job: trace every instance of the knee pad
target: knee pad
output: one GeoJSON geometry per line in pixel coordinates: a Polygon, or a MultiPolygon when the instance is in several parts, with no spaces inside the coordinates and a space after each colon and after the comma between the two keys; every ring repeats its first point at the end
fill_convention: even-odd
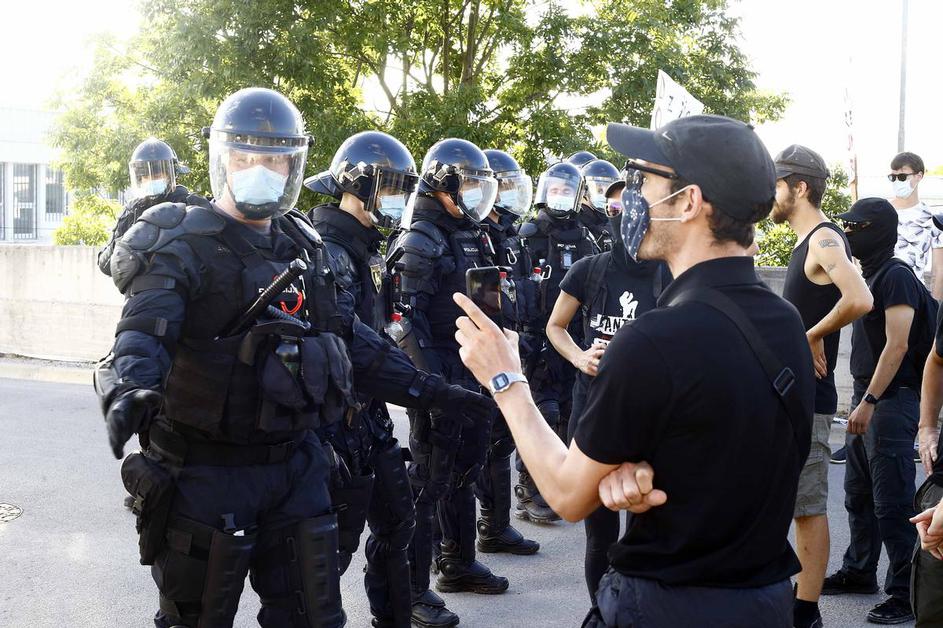
{"type": "Polygon", "coordinates": [[[235,536],[198,522],[178,517],[168,522],[165,560],[158,561],[153,569],[160,593],[160,608],[165,614],[198,628],[214,628],[218,626],[231,625],[235,616],[256,541],[256,535],[235,536]]]}

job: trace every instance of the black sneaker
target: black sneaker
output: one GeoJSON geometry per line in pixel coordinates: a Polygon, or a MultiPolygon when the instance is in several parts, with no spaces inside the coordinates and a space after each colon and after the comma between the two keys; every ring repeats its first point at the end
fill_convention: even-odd
{"type": "Polygon", "coordinates": [[[870,610],[867,616],[867,621],[871,623],[882,624],[898,624],[908,622],[914,620],[915,618],[910,602],[904,599],[895,597],[890,597],[885,601],[877,605],[870,610]]]}
{"type": "Polygon", "coordinates": [[[830,459],[830,463],[835,464],[846,464],[847,450],[846,446],[843,446],[831,454],[830,459]]]}
{"type": "Polygon", "coordinates": [[[842,570],[840,570],[832,575],[825,578],[823,584],[822,595],[859,594],[872,594],[878,591],[877,581],[875,576],[868,577],[854,576],[842,570]]]}

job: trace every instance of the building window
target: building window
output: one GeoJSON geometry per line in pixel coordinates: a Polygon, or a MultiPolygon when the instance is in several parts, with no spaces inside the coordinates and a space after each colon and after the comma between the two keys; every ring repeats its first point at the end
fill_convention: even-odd
{"type": "Polygon", "coordinates": [[[46,214],[58,217],[64,213],[66,196],[65,194],[64,177],[62,170],[50,168],[46,169],[46,214]]]}
{"type": "Polygon", "coordinates": [[[37,191],[36,180],[36,166],[31,164],[14,164],[13,171],[13,196],[14,200],[13,215],[13,240],[19,240],[36,239],[37,235],[36,202],[37,191]]]}

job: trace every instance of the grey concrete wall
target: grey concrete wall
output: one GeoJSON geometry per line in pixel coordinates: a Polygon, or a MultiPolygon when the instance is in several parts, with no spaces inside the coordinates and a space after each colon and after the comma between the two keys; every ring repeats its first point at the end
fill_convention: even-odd
{"type": "Polygon", "coordinates": [[[100,273],[96,264],[97,248],[82,246],[1,245],[0,250],[0,352],[49,359],[83,361],[95,360],[107,353],[112,344],[115,327],[124,301],[109,278],[100,273]]]}

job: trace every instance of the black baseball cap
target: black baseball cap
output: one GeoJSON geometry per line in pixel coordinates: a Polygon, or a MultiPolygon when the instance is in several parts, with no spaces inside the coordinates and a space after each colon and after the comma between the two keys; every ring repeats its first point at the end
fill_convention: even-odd
{"type": "Polygon", "coordinates": [[[936,214],[932,214],[932,219],[934,224],[938,229],[943,230],[943,213],[938,213],[936,214]]]}
{"type": "Polygon", "coordinates": [[[897,225],[898,219],[897,213],[893,206],[885,199],[877,197],[869,197],[861,199],[854,203],[848,211],[838,215],[837,218],[849,222],[856,223],[861,222],[884,223],[897,225]]]}
{"type": "Polygon", "coordinates": [[[805,146],[794,144],[783,150],[775,159],[776,175],[778,179],[794,174],[798,174],[821,179],[828,179],[829,171],[822,157],[816,152],[805,146]]]}
{"type": "Polygon", "coordinates": [[[607,141],[617,151],[630,159],[638,159],[670,167],[683,179],[700,187],[706,199],[727,215],[742,221],[758,222],[769,214],[775,194],[776,174],[772,158],[750,125],[726,117],[713,115],[695,115],[674,120],[655,130],[611,122],[607,129],[607,141]],[[769,205],[768,209],[758,212],[756,205],[769,205]]]}

